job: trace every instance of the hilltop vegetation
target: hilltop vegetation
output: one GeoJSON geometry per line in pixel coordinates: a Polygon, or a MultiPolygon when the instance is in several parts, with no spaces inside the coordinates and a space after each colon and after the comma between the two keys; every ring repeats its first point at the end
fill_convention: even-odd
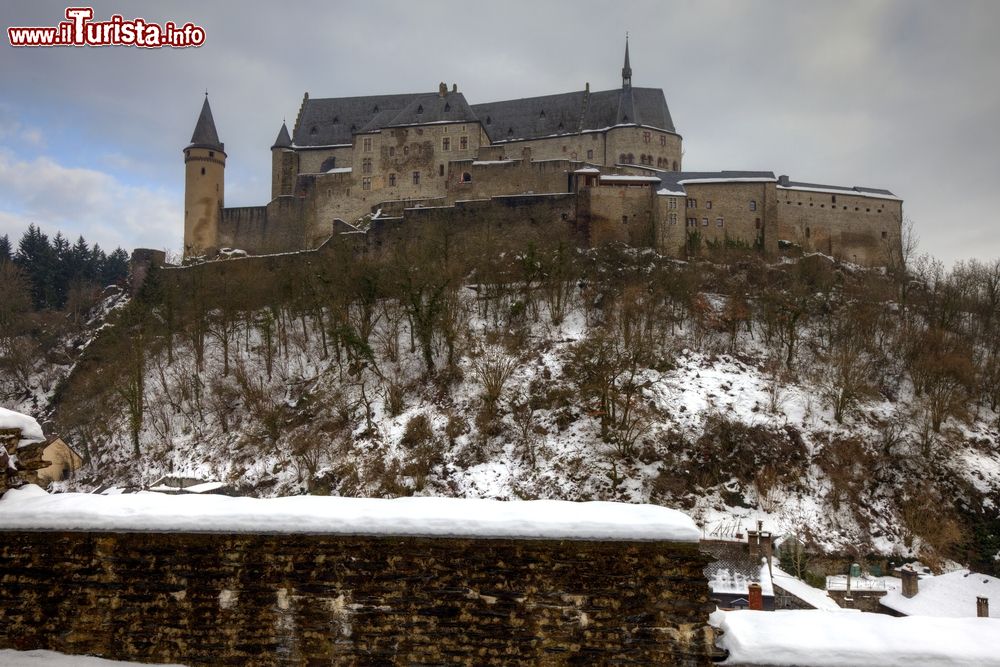
{"type": "Polygon", "coordinates": [[[417,237],[359,256],[342,247],[289,262],[254,281],[235,282],[261,260],[241,259],[154,273],[140,297],[110,310],[112,322],[86,351],[52,397],[52,417],[59,431],[87,452],[91,464],[70,488],[140,487],[166,473],[219,479],[255,496],[303,492],[382,496],[421,494],[522,498],[607,499],[665,504],[686,509],[710,532],[734,516],[797,536],[815,554],[908,556],[936,562],[949,558],[996,571],[1000,542],[1000,327],[1000,263],[960,265],[950,272],[927,258],[889,274],[836,263],[821,255],[769,263],[752,251],[721,247],[690,263],[666,259],[648,251],[615,246],[582,251],[560,237],[507,238],[427,228],[417,237]]]}

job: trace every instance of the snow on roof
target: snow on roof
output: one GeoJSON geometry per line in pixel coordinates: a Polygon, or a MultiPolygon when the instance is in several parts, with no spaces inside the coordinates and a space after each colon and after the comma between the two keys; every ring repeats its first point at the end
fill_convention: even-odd
{"type": "Polygon", "coordinates": [[[850,195],[855,196],[898,201],[902,201],[902,199],[886,191],[876,191],[871,189],[857,188],[840,188],[832,186],[823,186],[803,184],[797,184],[793,185],[778,185],[776,189],[785,190],[816,192],[850,195]]]}
{"type": "Polygon", "coordinates": [[[95,531],[313,533],[451,537],[624,540],[697,542],[700,532],[690,517],[678,511],[658,506],[603,502],[574,502],[550,500],[510,501],[425,497],[385,499],[302,496],[269,499],[237,498],[215,495],[169,495],[147,492],[109,496],[77,493],[49,494],[34,485],[8,491],[0,501],[0,530],[84,530],[95,531]]]}
{"type": "Polygon", "coordinates": [[[761,594],[766,597],[773,597],[774,593],[771,577],[766,562],[763,562],[756,576],[749,576],[735,569],[721,568],[715,571],[709,581],[709,585],[712,592],[718,594],[734,594],[749,595],[749,583],[758,583],[761,587],[761,594]]]}
{"type": "Polygon", "coordinates": [[[917,665],[960,667],[1000,666],[1000,623],[992,619],[968,618],[961,619],[916,617],[901,618],[871,613],[840,613],[817,610],[769,611],[716,611],[710,618],[710,623],[724,631],[717,643],[730,653],[724,664],[783,665],[809,665],[813,667],[913,667],[917,665]]]}
{"type": "Polygon", "coordinates": [[[686,191],[675,191],[668,188],[663,188],[658,190],[656,194],[662,196],[686,196],[686,191]]]}
{"type": "Polygon", "coordinates": [[[15,411],[0,407],[0,429],[19,429],[21,432],[21,439],[20,444],[25,444],[31,442],[45,441],[44,433],[38,422],[33,418],[29,416],[15,411]]]}
{"type": "Polygon", "coordinates": [[[683,185],[690,184],[708,184],[736,182],[755,183],[775,182],[777,179],[770,177],[719,177],[715,178],[683,178],[677,181],[679,183],[683,185]]]}
{"type": "Polygon", "coordinates": [[[520,162],[521,160],[504,159],[500,160],[475,160],[470,163],[474,166],[493,165],[505,164],[509,164],[515,162],[520,162]]]}
{"type": "Polygon", "coordinates": [[[627,175],[600,175],[600,181],[619,182],[631,182],[654,183],[659,183],[661,179],[659,177],[651,176],[627,175]]]}
{"type": "Polygon", "coordinates": [[[343,173],[351,173],[353,169],[350,167],[340,167],[336,168],[333,168],[324,172],[328,174],[343,173]]]}
{"type": "Polygon", "coordinates": [[[902,595],[901,585],[888,585],[889,591],[880,601],[882,605],[909,616],[958,617],[977,616],[976,597],[987,597],[990,601],[990,617],[1000,619],[1000,579],[988,575],[972,573],[967,569],[963,569],[936,576],[921,577],[918,582],[918,594],[910,599],[902,595]]]}
{"type": "Polygon", "coordinates": [[[776,566],[772,566],[772,577],[773,585],[791,594],[815,608],[828,611],[838,611],[842,610],[836,602],[824,591],[813,587],[790,574],[785,572],[776,566]]]}

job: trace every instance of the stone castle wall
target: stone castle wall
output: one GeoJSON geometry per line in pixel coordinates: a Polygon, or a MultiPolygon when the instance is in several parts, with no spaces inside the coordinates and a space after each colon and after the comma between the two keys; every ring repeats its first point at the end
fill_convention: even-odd
{"type": "Polygon", "coordinates": [[[844,194],[791,189],[777,187],[777,225],[779,238],[797,244],[806,252],[822,252],[838,259],[865,265],[886,265],[889,252],[898,253],[901,242],[902,214],[902,201],[844,194]]]}
{"type": "Polygon", "coordinates": [[[714,636],[706,620],[714,606],[702,570],[708,560],[693,543],[371,537],[364,536],[43,532],[4,532],[0,547],[4,575],[0,593],[0,647],[46,649],[118,659],[206,665],[483,665],[522,664],[545,665],[620,664],[709,665],[714,636]]]}
{"type": "Polygon", "coordinates": [[[616,242],[625,243],[639,247],[648,247],[652,245],[654,229],[654,216],[656,212],[654,191],[648,186],[604,185],[580,190],[579,197],[578,217],[583,228],[588,245],[595,246],[616,242]]]}
{"type": "Polygon", "coordinates": [[[583,165],[566,160],[533,160],[529,151],[519,159],[496,161],[467,160],[448,163],[447,197],[450,202],[508,195],[566,193],[571,191],[570,178],[572,171],[583,165]],[[466,174],[471,180],[463,180],[466,174]]]}
{"type": "Polygon", "coordinates": [[[777,250],[776,233],[771,233],[777,226],[775,186],[773,182],[730,182],[705,184],[686,183],[687,199],[696,205],[688,208],[685,198],[679,199],[678,224],[685,233],[697,231],[703,244],[722,243],[728,240],[752,247],[761,247],[771,254],[777,250]],[[689,218],[697,222],[695,226],[688,226],[687,222],[689,218]]]}

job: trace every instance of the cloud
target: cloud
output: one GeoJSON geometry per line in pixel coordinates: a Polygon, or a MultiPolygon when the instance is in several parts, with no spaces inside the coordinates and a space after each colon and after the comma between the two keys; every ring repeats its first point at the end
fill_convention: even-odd
{"type": "Polygon", "coordinates": [[[129,250],[136,247],[173,248],[180,245],[182,232],[181,195],[164,189],[123,183],[114,175],[94,169],[64,166],[48,156],[37,157],[29,160],[21,159],[9,150],[0,150],[0,234],[8,234],[15,243],[30,222],[39,226],[51,236],[59,231],[73,240],[81,234],[91,243],[97,242],[109,250],[119,245],[129,250]]]}

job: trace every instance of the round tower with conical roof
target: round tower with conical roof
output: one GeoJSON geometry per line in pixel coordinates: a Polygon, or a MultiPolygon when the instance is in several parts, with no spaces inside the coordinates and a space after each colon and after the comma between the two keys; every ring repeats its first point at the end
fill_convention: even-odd
{"type": "Polygon", "coordinates": [[[218,232],[221,210],[224,205],[224,174],[226,155],[223,144],[219,139],[206,92],[205,99],[189,145],[184,150],[185,173],[184,258],[210,254],[218,250],[218,232]]]}
{"type": "Polygon", "coordinates": [[[282,196],[289,196],[293,194],[293,188],[298,172],[298,155],[293,149],[293,144],[284,120],[274,143],[271,148],[272,156],[272,199],[282,196]]]}

